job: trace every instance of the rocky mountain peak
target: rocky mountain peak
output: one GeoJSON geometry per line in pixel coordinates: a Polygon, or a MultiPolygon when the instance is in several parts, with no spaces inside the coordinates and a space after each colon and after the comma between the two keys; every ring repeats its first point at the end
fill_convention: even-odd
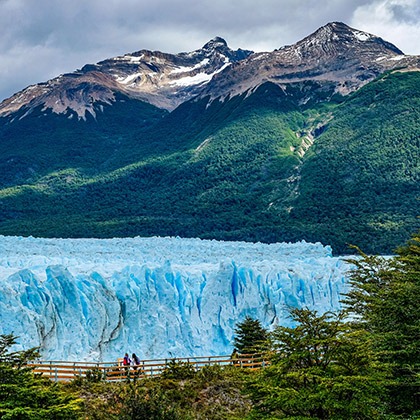
{"type": "Polygon", "coordinates": [[[215,37],[206,43],[202,48],[191,53],[190,54],[204,55],[205,57],[212,58],[222,58],[222,60],[228,59],[230,63],[235,62],[242,60],[247,57],[253,53],[253,51],[239,49],[237,50],[232,50],[224,39],[220,37],[215,37]]]}
{"type": "Polygon", "coordinates": [[[318,29],[314,32],[295,44],[281,48],[282,52],[292,51],[296,54],[306,63],[312,60],[333,61],[339,57],[348,60],[356,59],[361,60],[373,60],[381,56],[388,56],[403,55],[403,52],[395,46],[379,37],[350,27],[342,22],[332,22],[318,29]]]}
{"type": "Polygon", "coordinates": [[[394,45],[386,41],[381,38],[366,32],[352,28],[342,22],[331,22],[316,30],[316,31],[297,43],[296,46],[300,48],[314,48],[318,47],[324,49],[325,53],[329,50],[333,51],[338,48],[343,51],[352,48],[358,48],[363,50],[370,49],[380,50],[396,54],[403,54],[403,52],[394,45]]]}
{"type": "Polygon", "coordinates": [[[222,38],[217,36],[218,37],[213,38],[202,47],[203,50],[211,50],[222,47],[223,48],[229,47],[226,41],[222,38]]]}

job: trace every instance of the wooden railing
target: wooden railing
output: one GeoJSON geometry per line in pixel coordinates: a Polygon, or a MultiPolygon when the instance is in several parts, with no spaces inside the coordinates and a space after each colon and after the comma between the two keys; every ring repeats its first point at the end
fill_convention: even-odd
{"type": "Polygon", "coordinates": [[[210,356],[181,358],[159,359],[142,360],[139,366],[122,366],[122,359],[119,359],[115,362],[103,362],[99,363],[85,362],[45,361],[37,361],[29,364],[34,370],[34,372],[50,378],[52,381],[69,381],[78,377],[85,378],[90,375],[94,375],[108,381],[119,381],[129,378],[137,377],[141,378],[159,375],[173,363],[184,363],[190,365],[193,369],[198,370],[206,366],[212,365],[227,366],[231,365],[241,368],[257,369],[267,365],[267,361],[260,355],[240,355],[233,359],[229,356],[210,356]]]}

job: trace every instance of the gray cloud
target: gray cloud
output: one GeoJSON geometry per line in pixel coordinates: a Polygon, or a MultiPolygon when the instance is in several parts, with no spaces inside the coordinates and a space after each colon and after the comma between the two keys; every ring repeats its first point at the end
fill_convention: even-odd
{"type": "Polygon", "coordinates": [[[0,100],[31,84],[46,80],[64,72],[69,72],[86,64],[141,49],[149,49],[175,53],[197,49],[216,35],[224,37],[232,48],[244,48],[258,51],[271,50],[297,41],[330,21],[343,21],[355,27],[381,36],[409,53],[420,53],[420,46],[416,47],[420,15],[419,0],[299,0],[205,0],[157,0],[150,2],[135,0],[74,0],[67,2],[56,0],[0,0],[0,100]]]}
{"type": "Polygon", "coordinates": [[[420,0],[374,0],[365,5],[359,7],[355,9],[352,20],[349,23],[353,26],[372,33],[379,36],[395,44],[406,54],[420,54],[420,44],[418,40],[420,39],[420,0]]]}

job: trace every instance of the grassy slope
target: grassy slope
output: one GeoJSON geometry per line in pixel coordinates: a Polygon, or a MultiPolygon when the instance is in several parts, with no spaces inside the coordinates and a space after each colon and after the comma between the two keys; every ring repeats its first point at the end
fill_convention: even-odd
{"type": "MultiPolygon", "coordinates": [[[[0,233],[45,236],[94,236],[169,235],[251,241],[318,240],[332,244],[336,252],[345,252],[347,242],[356,243],[368,252],[388,252],[415,230],[419,191],[418,173],[419,139],[419,73],[390,75],[366,87],[340,104],[298,103],[303,94],[296,86],[285,93],[273,85],[265,84],[254,95],[209,104],[205,101],[186,103],[163,119],[155,120],[152,131],[146,128],[133,139],[133,130],[108,134],[111,141],[118,136],[128,137],[123,146],[112,155],[113,165],[99,165],[96,173],[83,166],[69,165],[60,169],[52,167],[50,173],[25,186],[16,186],[0,191],[0,233]],[[303,159],[297,153],[306,134],[311,132],[319,135],[303,159]],[[329,120],[325,132],[315,127],[329,120]]],[[[306,85],[305,89],[313,89],[314,85],[306,85]]],[[[320,91],[327,96],[332,92],[320,91]]]]}

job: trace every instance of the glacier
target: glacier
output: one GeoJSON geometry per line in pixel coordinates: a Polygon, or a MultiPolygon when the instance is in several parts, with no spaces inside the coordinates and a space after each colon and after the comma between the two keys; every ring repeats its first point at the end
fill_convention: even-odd
{"type": "Polygon", "coordinates": [[[261,321],[262,325],[270,330],[277,325],[292,325],[288,315],[290,307],[308,307],[322,313],[341,309],[340,296],[348,290],[348,265],[341,257],[333,257],[331,247],[306,242],[265,244],[261,243],[229,242],[171,237],[96,239],[53,239],[0,236],[0,334],[12,333],[19,338],[16,350],[39,346],[43,360],[91,361],[98,362],[115,360],[126,352],[134,352],[144,359],[220,355],[232,353],[235,326],[248,315],[261,321]]]}

